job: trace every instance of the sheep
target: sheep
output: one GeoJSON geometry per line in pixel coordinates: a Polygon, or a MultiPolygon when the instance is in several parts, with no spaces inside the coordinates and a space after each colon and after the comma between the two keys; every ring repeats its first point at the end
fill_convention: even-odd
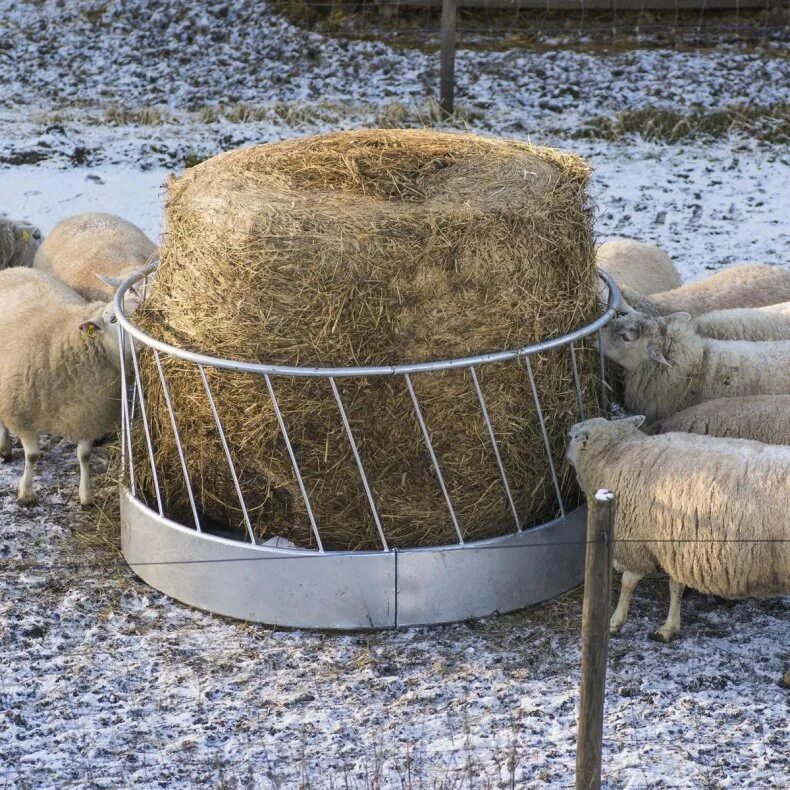
{"type": "MultiPolygon", "coordinates": [[[[97,212],[86,212],[68,218],[57,224],[36,253],[33,266],[59,278],[87,300],[110,300],[120,283],[133,272],[142,268],[156,255],[157,247],[138,227],[115,215],[97,212]]],[[[124,304],[125,312],[130,314],[132,305],[124,304]]]]}
{"type": "Polygon", "coordinates": [[[39,248],[42,238],[41,231],[32,224],[22,221],[16,221],[0,216],[0,269],[15,267],[30,267],[39,248]]]}
{"type": "Polygon", "coordinates": [[[790,301],[757,308],[739,308],[715,311],[703,314],[695,319],[695,328],[698,334],[714,339],[731,340],[765,341],[790,339],[790,301]]]}
{"type": "Polygon", "coordinates": [[[774,266],[755,263],[741,265],[726,269],[698,282],[685,285],[673,290],[646,296],[625,285],[622,289],[622,311],[633,309],[653,316],[666,315],[676,312],[687,312],[694,316],[718,310],[749,307],[760,307],[790,300],[790,271],[774,266]]]}
{"type": "Polygon", "coordinates": [[[664,317],[651,317],[638,312],[631,312],[610,321],[601,332],[603,354],[624,368],[624,404],[629,412],[643,414],[652,422],[701,402],[718,398],[755,395],[790,394],[790,341],[765,342],[723,341],[700,337],[694,330],[693,320],[686,312],[664,317]]]}
{"type": "Polygon", "coordinates": [[[607,272],[621,288],[623,284],[643,295],[674,289],[681,285],[681,278],[670,257],[659,246],[626,238],[608,240],[597,248],[596,259],[597,267],[607,272]]]}
{"type": "Polygon", "coordinates": [[[728,438],[750,439],[768,444],[790,445],[790,394],[724,398],[704,402],[661,420],[651,426],[651,433],[681,432],[728,438]]]}
{"type": "Polygon", "coordinates": [[[645,418],[639,416],[611,422],[602,418],[591,419],[571,427],[566,457],[575,469],[580,485],[589,496],[603,487],[616,493],[614,567],[623,574],[619,601],[610,621],[610,632],[617,635],[626,621],[631,595],[644,574],[663,570],[670,576],[670,614],[653,637],[668,643],[680,629],[681,596],[685,586],[725,598],[762,597],[790,593],[790,543],[788,537],[787,505],[790,500],[790,447],[750,441],[675,433],[647,436],[638,429],[645,418]]]}
{"type": "Polygon", "coordinates": [[[18,502],[31,505],[35,500],[32,482],[34,465],[39,457],[39,434],[46,433],[62,436],[76,442],[80,470],[79,499],[84,507],[93,502],[89,463],[93,442],[116,428],[119,419],[120,383],[119,333],[112,305],[105,302],[88,302],[55,278],[37,270],[13,269],[0,272],[0,457],[7,462],[11,456],[10,430],[18,436],[24,449],[25,466],[18,488],[18,502]]]}

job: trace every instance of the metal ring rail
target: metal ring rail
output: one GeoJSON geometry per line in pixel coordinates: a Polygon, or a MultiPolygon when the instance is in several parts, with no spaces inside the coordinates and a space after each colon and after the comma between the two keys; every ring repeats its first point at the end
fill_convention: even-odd
{"type": "MultiPolygon", "coordinates": [[[[580,419],[585,419],[575,346],[578,340],[597,333],[616,313],[621,299],[615,282],[604,272],[598,272],[608,289],[607,309],[594,322],[563,336],[518,349],[442,361],[370,367],[300,367],[242,362],[212,357],[171,346],[144,333],[124,315],[122,305],[127,290],[155,270],[156,262],[122,282],[114,302],[120,328],[122,407],[121,537],[123,554],[133,571],[150,585],[183,602],[227,616],[289,627],[329,629],[362,629],[451,622],[517,609],[549,598],[578,584],[583,578],[585,507],[566,512],[530,356],[567,346],[580,419]],[[389,547],[366,470],[336,380],[363,376],[403,376],[430,461],[458,540],[451,545],[398,549],[389,547]],[[208,367],[255,374],[263,378],[306,510],[317,549],[283,548],[257,543],[229,445],[204,368],[208,367]],[[320,531],[278,401],[273,378],[292,377],[326,378],[337,406],[381,544],[379,551],[325,551],[320,531]],[[469,370],[514,524],[510,535],[465,543],[411,376],[453,369],[469,370]],[[484,364],[523,359],[561,517],[525,531],[517,509],[476,370],[484,364]],[[241,539],[211,534],[203,529],[161,359],[163,353],[193,363],[197,367],[239,501],[246,531],[241,539]],[[138,346],[150,348],[161,384],[194,521],[195,529],[175,522],[165,514],[155,462],[154,443],[139,374],[138,346]],[[142,422],[146,453],[156,500],[156,510],[144,503],[136,492],[131,427],[137,418],[142,422]]],[[[606,394],[602,377],[602,403],[606,394]]]]}

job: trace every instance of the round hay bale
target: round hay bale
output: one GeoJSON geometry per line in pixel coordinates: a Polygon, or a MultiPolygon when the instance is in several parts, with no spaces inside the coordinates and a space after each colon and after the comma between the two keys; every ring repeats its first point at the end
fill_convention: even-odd
{"type": "MultiPolygon", "coordinates": [[[[153,294],[135,317],[146,332],[175,346],[237,360],[308,366],[376,365],[446,359],[513,348],[566,333],[595,317],[597,284],[590,210],[585,190],[590,168],[576,156],[519,142],[429,131],[366,130],[297,139],[233,151],[204,162],[168,183],[167,230],[153,294]]],[[[456,534],[432,467],[403,376],[337,380],[390,546],[403,547],[456,542],[456,534]]],[[[328,380],[272,378],[326,549],[379,548],[381,544],[328,380]]],[[[257,536],[285,536],[301,546],[316,545],[263,377],[206,369],[257,536]]],[[[488,537],[514,529],[512,518],[469,370],[412,376],[465,541],[488,537]]],[[[524,363],[514,361],[478,368],[479,378],[523,525],[541,523],[557,514],[557,507],[524,363]]],[[[241,509],[196,366],[162,357],[195,494],[203,516],[241,528],[241,509]]],[[[156,462],[168,512],[191,523],[189,503],[156,368],[143,349],[140,361],[155,445],[156,462]]],[[[567,348],[532,359],[559,467],[568,426],[578,419],[567,348]]],[[[594,359],[581,354],[585,403],[592,412],[596,382],[594,359]]],[[[562,486],[570,501],[577,495],[573,476],[562,467],[562,486]]],[[[139,484],[150,492],[150,475],[140,451],[139,484]]]]}

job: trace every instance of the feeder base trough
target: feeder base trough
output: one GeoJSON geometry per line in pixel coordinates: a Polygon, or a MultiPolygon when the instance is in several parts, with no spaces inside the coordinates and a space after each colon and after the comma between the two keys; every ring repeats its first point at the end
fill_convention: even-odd
{"type": "Polygon", "coordinates": [[[319,552],[249,544],[186,528],[154,512],[121,487],[121,537],[123,554],[133,571],[149,585],[182,602],[204,610],[242,620],[295,628],[355,630],[448,623],[512,611],[553,597],[581,583],[584,573],[586,524],[586,507],[581,507],[556,520],[535,528],[498,538],[457,545],[413,549],[365,552],[319,552]]]}

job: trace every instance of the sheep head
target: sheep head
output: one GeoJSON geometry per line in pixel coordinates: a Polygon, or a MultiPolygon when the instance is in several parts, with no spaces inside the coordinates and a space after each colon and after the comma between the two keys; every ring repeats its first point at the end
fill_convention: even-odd
{"type": "Polygon", "coordinates": [[[667,367],[672,366],[666,355],[669,347],[668,336],[675,338],[686,331],[692,317],[687,313],[678,313],[665,317],[653,317],[634,311],[611,320],[602,331],[602,348],[604,355],[628,370],[633,370],[646,363],[667,367]]]}
{"type": "Polygon", "coordinates": [[[568,435],[569,440],[566,452],[566,460],[579,471],[579,463],[586,451],[592,446],[597,446],[602,442],[621,441],[636,433],[645,420],[644,416],[638,415],[615,420],[608,420],[604,418],[594,418],[572,425],[568,435]]]}

